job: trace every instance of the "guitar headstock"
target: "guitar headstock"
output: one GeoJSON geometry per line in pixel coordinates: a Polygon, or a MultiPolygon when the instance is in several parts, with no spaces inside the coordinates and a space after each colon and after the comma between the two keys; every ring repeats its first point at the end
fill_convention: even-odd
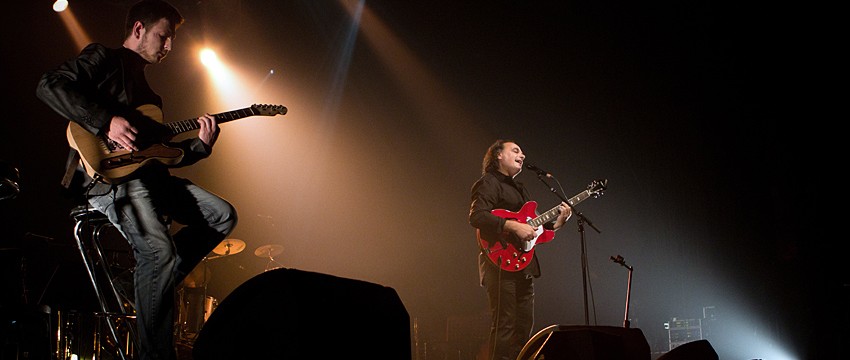
{"type": "Polygon", "coordinates": [[[597,198],[602,195],[607,188],[607,179],[597,179],[592,182],[587,188],[589,193],[592,197],[597,198]]]}
{"type": "Polygon", "coordinates": [[[271,116],[280,115],[285,115],[287,112],[287,108],[282,105],[260,104],[255,104],[251,106],[252,110],[257,113],[257,115],[271,116]]]}

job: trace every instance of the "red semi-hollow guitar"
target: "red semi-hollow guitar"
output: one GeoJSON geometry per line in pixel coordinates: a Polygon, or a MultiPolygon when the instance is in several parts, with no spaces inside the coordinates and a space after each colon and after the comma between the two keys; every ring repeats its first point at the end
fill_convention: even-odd
{"type": "MultiPolygon", "coordinates": [[[[482,238],[480,230],[476,232],[480,247],[491,262],[506,271],[517,272],[526,268],[533,258],[536,245],[551,241],[554,237],[554,231],[543,228],[543,224],[550,222],[558,217],[560,204],[538,216],[536,215],[537,203],[529,200],[518,212],[514,212],[502,209],[494,209],[490,213],[507,220],[513,220],[531,225],[537,228],[537,233],[531,241],[523,241],[518,239],[512,234],[505,234],[498,239],[486,239],[482,238]]],[[[607,180],[594,180],[585,190],[568,200],[569,205],[575,205],[590,197],[600,197],[607,186],[607,180]]]]}

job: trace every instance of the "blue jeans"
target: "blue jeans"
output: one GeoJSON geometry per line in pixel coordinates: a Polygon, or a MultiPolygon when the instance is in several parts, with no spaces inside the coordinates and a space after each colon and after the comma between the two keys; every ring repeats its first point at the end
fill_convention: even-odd
{"type": "Polygon", "coordinates": [[[237,222],[236,212],[232,205],[218,196],[203,189],[187,180],[172,176],[150,176],[115,185],[109,193],[91,197],[88,202],[100,212],[104,213],[131,245],[136,262],[134,277],[135,301],[139,341],[139,357],[144,360],[176,359],[174,340],[176,286],[219,244],[231,233],[237,222]],[[172,220],[184,226],[172,236],[169,231],[172,220]]]}

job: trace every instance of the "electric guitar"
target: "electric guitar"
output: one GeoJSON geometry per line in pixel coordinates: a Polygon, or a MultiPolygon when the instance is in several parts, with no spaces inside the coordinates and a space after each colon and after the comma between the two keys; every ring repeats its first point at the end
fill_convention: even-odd
{"type": "MultiPolygon", "coordinates": [[[[141,145],[138,151],[127,150],[105,136],[96,136],[75,122],[69,122],[66,133],[69,144],[73,149],[77,150],[89,176],[94,178],[99,175],[103,181],[113,184],[122,182],[140,168],[152,162],[159,162],[169,166],[177,165],[183,158],[185,152],[181,149],[167,145],[166,141],[181,133],[199,129],[200,125],[196,118],[164,123],[161,109],[154,105],[142,105],[136,109],[139,116],[145,117],[147,122],[154,120],[164,133],[160,142],[141,145]]],[[[266,116],[285,115],[288,109],[281,105],[254,104],[250,107],[221,113],[214,115],[219,124],[234,120],[252,116],[266,116]]]]}
{"type": "MultiPolygon", "coordinates": [[[[554,237],[554,230],[544,229],[542,225],[556,219],[560,213],[559,204],[551,209],[536,217],[537,204],[534,200],[525,203],[518,212],[514,212],[502,209],[494,209],[490,213],[507,220],[513,220],[537,227],[537,231],[533,239],[529,241],[518,240],[513,234],[503,234],[496,239],[484,239],[481,235],[480,229],[476,231],[479,245],[483,252],[491,262],[506,271],[517,272],[526,268],[533,258],[536,245],[551,241],[554,237]]],[[[607,179],[595,180],[583,191],[568,200],[568,205],[575,205],[590,197],[598,198],[607,187],[607,179]]]]}

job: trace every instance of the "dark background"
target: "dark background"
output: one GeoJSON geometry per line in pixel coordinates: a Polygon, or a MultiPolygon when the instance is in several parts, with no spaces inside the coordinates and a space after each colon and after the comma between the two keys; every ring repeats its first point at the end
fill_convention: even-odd
{"type": "MultiPolygon", "coordinates": [[[[602,197],[585,201],[577,207],[601,232],[586,227],[591,325],[622,325],[628,271],[608,259],[619,254],[634,268],[630,307],[632,326],[642,329],[654,353],[668,350],[665,321],[702,318],[706,307],[716,315],[712,343],[722,358],[812,358],[838,354],[847,338],[847,274],[843,262],[844,238],[830,231],[841,188],[837,113],[830,110],[840,95],[828,89],[840,85],[834,54],[832,11],[769,3],[651,1],[647,2],[497,1],[366,1],[358,32],[351,33],[350,1],[174,1],[187,19],[167,60],[147,70],[151,85],[164,97],[166,120],[178,120],[265,103],[287,105],[287,116],[248,119],[222,125],[222,135],[211,159],[176,172],[232,201],[240,213],[240,224],[231,237],[248,243],[244,252],[210,261],[209,293],[221,301],[238,285],[269,268],[268,259],[254,255],[255,248],[273,243],[285,247],[277,262],[284,266],[374,282],[396,288],[417,328],[416,353],[429,346],[433,357],[456,352],[470,359],[486,333],[486,298],[477,281],[475,232],[467,223],[469,188],[479,175],[482,153],[496,138],[516,139],[532,162],[552,173],[559,183],[545,186],[528,170],[519,175],[545,211],[559,202],[548,186],[562,188],[568,197],[579,193],[594,179],[607,178],[610,186],[602,197]],[[215,89],[197,59],[198,47],[213,46],[242,83],[215,89]]],[[[54,114],[33,95],[40,74],[80,52],[48,0],[21,4],[2,14],[4,108],[8,110],[0,124],[0,157],[20,170],[21,193],[0,203],[4,303],[47,304],[54,308],[90,310],[93,299],[72,240],[71,201],[59,187],[68,150],[64,132],[67,121],[54,114]]],[[[544,274],[537,282],[536,331],[552,324],[585,324],[579,238],[575,218],[552,242],[538,247],[544,274]]],[[[73,0],[70,7],[91,41],[119,47],[124,14],[132,1],[73,0]]]]}

